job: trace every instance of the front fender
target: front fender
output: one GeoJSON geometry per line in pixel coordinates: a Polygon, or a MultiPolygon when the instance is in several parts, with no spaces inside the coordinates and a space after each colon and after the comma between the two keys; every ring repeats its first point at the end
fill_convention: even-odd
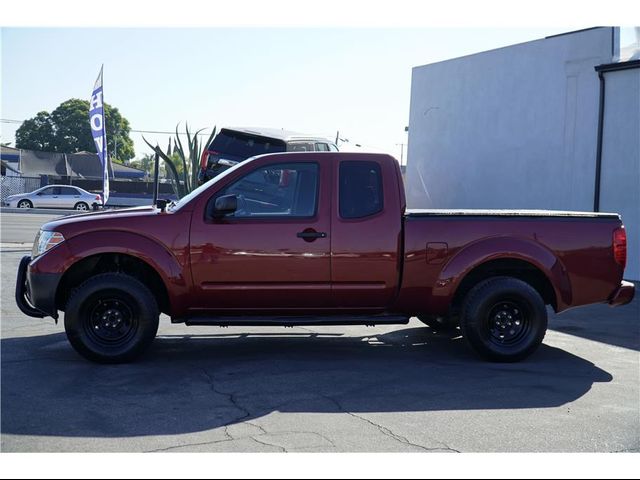
{"type": "Polygon", "coordinates": [[[109,231],[107,235],[103,232],[87,233],[78,235],[69,239],[37,259],[30,267],[35,271],[55,271],[64,273],[76,263],[91,256],[107,253],[119,253],[135,257],[145,262],[158,273],[164,284],[168,293],[172,316],[181,310],[187,301],[187,295],[190,287],[189,283],[188,264],[182,265],[172,252],[158,242],[145,236],[129,232],[109,231]]]}
{"type": "Polygon", "coordinates": [[[527,238],[501,237],[493,237],[478,241],[461,249],[445,264],[434,285],[432,293],[435,303],[440,306],[449,305],[462,281],[472,270],[489,261],[500,259],[514,259],[526,261],[541,271],[547,278],[555,291],[558,312],[565,309],[571,304],[572,295],[570,280],[566,269],[558,257],[550,250],[539,243],[527,238]]]}

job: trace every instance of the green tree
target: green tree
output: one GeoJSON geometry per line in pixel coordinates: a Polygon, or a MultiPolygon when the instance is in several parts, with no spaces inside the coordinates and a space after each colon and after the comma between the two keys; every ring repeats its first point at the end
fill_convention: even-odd
{"type": "MultiPolygon", "coordinates": [[[[36,117],[23,122],[16,132],[16,148],[40,150],[64,153],[73,153],[81,151],[95,152],[95,146],[92,136],[89,121],[89,100],[71,99],[62,103],[51,113],[44,111],[38,113],[36,117]]],[[[118,109],[104,102],[107,139],[107,149],[112,158],[120,160],[129,160],[135,156],[133,142],[129,135],[131,130],[128,120],[121,115],[118,109]]]]}
{"type": "Polygon", "coordinates": [[[23,122],[16,132],[16,148],[20,148],[27,149],[45,151],[55,151],[55,133],[53,124],[49,113],[45,111],[41,111],[34,117],[23,122]]]}

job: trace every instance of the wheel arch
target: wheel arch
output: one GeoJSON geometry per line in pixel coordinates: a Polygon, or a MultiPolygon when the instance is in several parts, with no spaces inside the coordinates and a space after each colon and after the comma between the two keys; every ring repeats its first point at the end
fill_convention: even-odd
{"type": "Polygon", "coordinates": [[[518,258],[508,257],[502,257],[481,263],[468,272],[460,282],[453,296],[452,305],[455,308],[459,307],[470,290],[484,280],[495,277],[509,277],[516,278],[525,282],[535,289],[547,305],[551,305],[557,312],[558,306],[558,302],[557,295],[552,283],[544,272],[538,267],[529,261],[518,258]]]}
{"type": "Polygon", "coordinates": [[[480,281],[493,276],[511,276],[525,281],[538,291],[547,304],[551,305],[555,311],[562,311],[571,304],[571,286],[567,271],[558,257],[550,250],[539,243],[526,238],[500,237],[488,239],[472,244],[456,253],[440,272],[433,289],[433,298],[456,308],[469,290],[480,281]]]}
{"type": "Polygon", "coordinates": [[[66,304],[74,289],[90,278],[105,273],[121,273],[126,274],[138,280],[149,289],[156,299],[160,311],[167,313],[171,311],[171,304],[167,288],[163,279],[156,269],[143,260],[135,256],[123,253],[109,252],[95,254],[78,260],[66,269],[59,282],[55,299],[56,305],[59,310],[65,310],[66,304]]]}
{"type": "Polygon", "coordinates": [[[89,276],[101,273],[118,271],[129,274],[147,284],[152,286],[162,312],[173,315],[182,308],[190,286],[185,269],[171,251],[154,240],[141,235],[129,232],[93,232],[73,237],[64,242],[70,254],[63,268],[63,274],[56,295],[56,305],[64,311],[64,301],[72,289],[89,276]]]}

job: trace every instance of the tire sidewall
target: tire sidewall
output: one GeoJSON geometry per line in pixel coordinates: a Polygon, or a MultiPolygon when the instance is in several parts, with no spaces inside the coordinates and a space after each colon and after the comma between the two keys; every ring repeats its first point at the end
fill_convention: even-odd
{"type": "Polygon", "coordinates": [[[139,281],[127,275],[121,274],[102,274],[88,280],[78,287],[69,300],[67,304],[64,323],[67,336],[71,344],[78,353],[90,360],[101,363],[118,363],[130,361],[140,355],[151,343],[156,336],[159,320],[159,313],[156,301],[150,291],[139,281]],[[101,298],[110,298],[115,297],[127,303],[135,318],[136,327],[122,344],[107,346],[96,341],[94,337],[88,332],[90,325],[89,312],[97,300],[101,298]]]}
{"type": "Polygon", "coordinates": [[[547,315],[545,303],[536,290],[526,282],[512,277],[494,277],[479,284],[470,291],[465,301],[461,318],[461,327],[463,335],[470,345],[482,356],[492,361],[505,362],[512,362],[521,360],[527,357],[535,351],[543,341],[547,328],[547,315]],[[510,346],[500,346],[490,340],[489,321],[489,315],[492,308],[502,301],[516,302],[524,309],[528,319],[529,325],[526,336],[516,345],[510,346]]]}

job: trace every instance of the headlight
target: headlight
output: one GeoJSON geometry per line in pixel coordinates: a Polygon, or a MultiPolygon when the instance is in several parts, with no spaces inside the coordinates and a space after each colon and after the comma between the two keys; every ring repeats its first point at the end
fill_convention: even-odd
{"type": "Polygon", "coordinates": [[[44,253],[55,246],[64,241],[64,236],[59,232],[40,230],[34,242],[32,253],[32,257],[36,257],[44,253]]]}

